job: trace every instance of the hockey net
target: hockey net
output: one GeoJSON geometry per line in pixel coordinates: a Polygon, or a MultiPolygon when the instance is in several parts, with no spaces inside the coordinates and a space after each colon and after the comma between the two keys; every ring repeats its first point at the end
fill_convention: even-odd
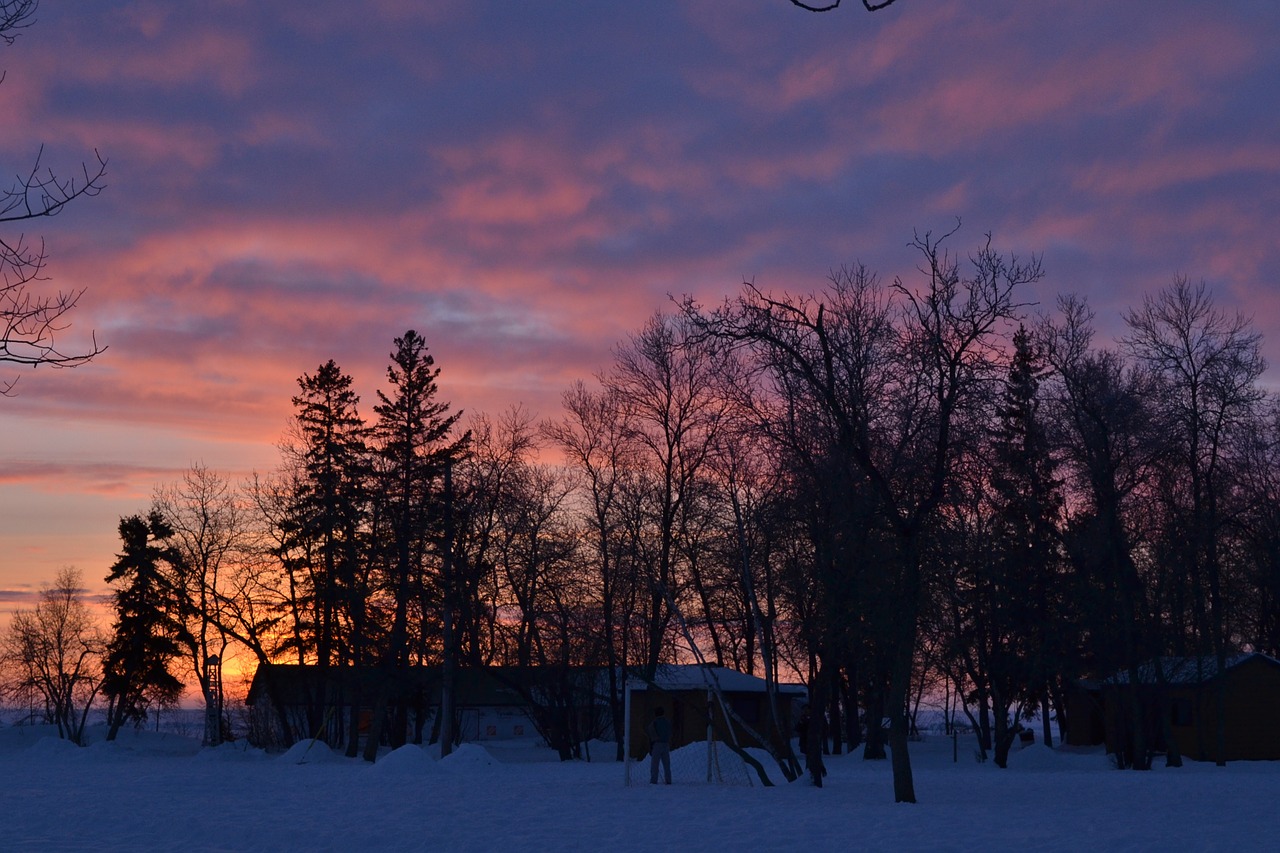
{"type": "MultiPolygon", "coordinates": [[[[670,762],[671,784],[772,785],[781,773],[778,758],[761,748],[745,749],[739,740],[739,730],[757,743],[767,742],[726,702],[716,671],[704,658],[679,608],[668,596],[668,603],[688,647],[679,650],[697,663],[683,666],[660,666],[652,679],[630,670],[624,680],[624,784],[631,785],[653,782],[650,744],[646,729],[660,707],[671,724],[670,762]]],[[[665,768],[658,767],[657,782],[665,782],[665,768]]]]}

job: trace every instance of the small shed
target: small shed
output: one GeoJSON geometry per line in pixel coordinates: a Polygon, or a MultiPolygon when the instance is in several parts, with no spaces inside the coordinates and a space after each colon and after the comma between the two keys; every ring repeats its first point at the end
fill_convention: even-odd
{"type": "MultiPolygon", "coordinates": [[[[1149,727],[1157,750],[1168,748],[1167,737],[1172,736],[1184,758],[1206,761],[1217,761],[1219,706],[1224,711],[1225,751],[1224,760],[1280,760],[1280,660],[1258,653],[1244,653],[1229,656],[1220,672],[1216,657],[1163,657],[1140,666],[1138,686],[1144,705],[1157,724],[1149,727]]],[[[1123,693],[1131,678],[1125,670],[1109,678],[1104,685],[1107,751],[1115,752],[1120,742],[1124,708],[1123,693]]]]}
{"type": "Polygon", "coordinates": [[[1106,742],[1105,710],[1102,684],[1096,680],[1086,679],[1078,679],[1070,683],[1065,696],[1065,715],[1066,723],[1064,738],[1066,744],[1072,746],[1096,746],[1106,742]]]}
{"type": "Polygon", "coordinates": [[[766,680],[725,667],[669,664],[659,666],[652,680],[630,676],[626,686],[630,709],[630,755],[637,760],[647,754],[649,746],[644,730],[659,706],[672,724],[672,749],[707,739],[726,740],[732,735],[741,747],[762,746],[761,739],[789,739],[793,728],[793,707],[807,696],[804,685],[778,685],[775,694],[777,726],[771,726],[770,704],[766,680]],[[728,719],[715,694],[717,689],[729,711],[728,719]]]}

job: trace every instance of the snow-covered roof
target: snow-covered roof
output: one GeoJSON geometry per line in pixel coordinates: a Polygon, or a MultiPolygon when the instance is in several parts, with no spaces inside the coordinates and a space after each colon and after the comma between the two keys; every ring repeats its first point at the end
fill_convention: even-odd
{"type": "MultiPolygon", "coordinates": [[[[1157,684],[1162,673],[1164,683],[1184,685],[1195,684],[1210,680],[1219,675],[1217,656],[1187,657],[1165,656],[1142,664],[1139,668],[1139,684],[1157,684]]],[[[1229,671],[1254,658],[1258,658],[1280,667],[1280,661],[1262,653],[1240,653],[1226,656],[1224,671],[1229,671]]],[[[1105,680],[1105,684],[1129,684],[1130,675],[1128,670],[1122,670],[1105,680]]]]}
{"type": "MultiPolygon", "coordinates": [[[[680,691],[705,689],[714,683],[723,692],[755,692],[762,693],[766,691],[765,679],[724,667],[693,664],[663,664],[658,666],[653,681],[657,688],[670,691],[680,691]]],[[[779,693],[802,695],[806,692],[804,685],[778,684],[779,693]]],[[[647,690],[649,685],[644,681],[634,678],[629,681],[632,690],[647,690]]]]}

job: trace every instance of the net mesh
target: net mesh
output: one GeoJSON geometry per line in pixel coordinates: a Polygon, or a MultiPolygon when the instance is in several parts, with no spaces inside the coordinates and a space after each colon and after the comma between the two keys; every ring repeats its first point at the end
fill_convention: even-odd
{"type": "MultiPolygon", "coordinates": [[[[701,784],[750,786],[754,784],[748,767],[738,755],[721,743],[700,741],[671,750],[671,785],[697,785],[701,784]]],[[[647,754],[641,758],[629,760],[632,765],[629,775],[629,784],[633,785],[650,783],[650,759],[647,754]]],[[[664,783],[664,775],[659,768],[658,783],[664,783]]]]}

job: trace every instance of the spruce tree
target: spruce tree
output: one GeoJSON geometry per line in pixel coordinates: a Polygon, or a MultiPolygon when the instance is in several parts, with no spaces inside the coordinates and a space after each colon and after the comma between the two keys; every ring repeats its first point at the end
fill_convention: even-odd
{"type": "MultiPolygon", "coordinates": [[[[405,671],[410,664],[409,617],[412,602],[426,600],[424,562],[432,546],[442,537],[441,482],[446,466],[460,458],[469,437],[449,438],[462,412],[450,412],[450,404],[436,400],[439,372],[422,336],[410,329],[396,340],[387,371],[388,392],[378,391],[375,409],[379,419],[373,431],[377,447],[381,529],[377,538],[385,549],[386,583],[394,604],[388,647],[383,660],[388,671],[405,671]]],[[[402,694],[396,705],[392,729],[393,746],[403,742],[408,707],[402,694]]],[[[384,706],[380,706],[374,729],[380,728],[384,706]]]]}
{"type": "MultiPolygon", "coordinates": [[[[311,636],[306,641],[321,671],[320,684],[330,683],[325,674],[331,665],[359,667],[366,663],[369,638],[366,602],[368,595],[366,547],[370,463],[367,428],[358,411],[359,396],[352,390],[353,380],[330,359],[312,375],[303,375],[298,381],[301,393],[293,398],[299,444],[296,449],[298,468],[292,504],[283,533],[292,553],[302,555],[303,563],[290,566],[296,577],[305,578],[304,605],[310,610],[311,636]]],[[[339,697],[316,695],[309,706],[309,726],[318,731],[328,708],[339,697]]],[[[359,696],[347,696],[351,710],[348,751],[352,756],[357,748],[359,696]]]]}
{"type": "Polygon", "coordinates": [[[1039,411],[1039,385],[1047,371],[1024,326],[1019,328],[1013,339],[1014,351],[993,438],[990,500],[994,511],[997,540],[990,565],[992,686],[1003,701],[997,703],[996,761],[1002,766],[1014,733],[1003,728],[1005,709],[1009,704],[1025,700],[1037,703],[1046,719],[1044,730],[1048,741],[1048,696],[1053,673],[1060,660],[1060,644],[1050,628],[1061,618],[1055,597],[1058,585],[1055,575],[1059,520],[1062,510],[1061,483],[1039,411]]]}
{"type": "Polygon", "coordinates": [[[174,531],[155,510],[146,517],[136,515],[122,519],[119,528],[123,549],[105,580],[116,585],[115,598],[116,617],[105,660],[102,690],[108,701],[108,740],[114,740],[121,726],[128,721],[143,722],[151,705],[175,705],[184,687],[169,667],[181,653],[180,642],[189,641],[180,615],[181,599],[174,579],[181,570],[181,557],[170,541],[174,531]]]}

